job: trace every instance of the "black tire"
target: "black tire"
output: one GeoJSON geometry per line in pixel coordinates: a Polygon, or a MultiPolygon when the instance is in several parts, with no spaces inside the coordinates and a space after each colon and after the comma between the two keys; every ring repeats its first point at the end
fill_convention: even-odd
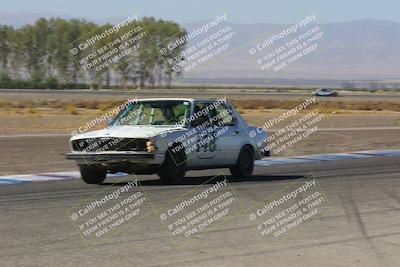
{"type": "Polygon", "coordinates": [[[253,173],[254,167],[254,153],[253,149],[249,146],[247,145],[242,148],[239,155],[236,165],[230,167],[230,171],[232,175],[235,179],[246,179],[251,177],[253,173]]]}
{"type": "Polygon", "coordinates": [[[186,170],[186,156],[183,149],[178,149],[175,153],[173,147],[166,152],[166,157],[158,172],[158,174],[163,182],[167,184],[179,184],[183,182],[185,176],[186,170]]]}
{"type": "Polygon", "coordinates": [[[84,182],[88,184],[100,184],[105,180],[107,172],[107,170],[101,167],[96,166],[80,165],[79,168],[80,166],[81,177],[84,182]]]}

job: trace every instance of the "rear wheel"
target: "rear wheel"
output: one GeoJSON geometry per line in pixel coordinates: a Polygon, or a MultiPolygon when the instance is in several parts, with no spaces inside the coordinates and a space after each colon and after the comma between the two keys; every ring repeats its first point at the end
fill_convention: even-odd
{"type": "Polygon", "coordinates": [[[158,174],[163,182],[169,184],[178,184],[183,182],[185,176],[186,170],[186,156],[183,150],[179,148],[176,152],[173,147],[167,151],[165,160],[164,161],[158,172],[158,174]]]}
{"type": "Polygon", "coordinates": [[[90,184],[100,184],[105,180],[107,172],[107,170],[101,167],[92,165],[93,166],[83,165],[79,165],[82,179],[85,183],[90,184]]]}
{"type": "Polygon", "coordinates": [[[237,179],[243,179],[250,178],[252,175],[254,168],[254,153],[253,149],[249,146],[246,146],[242,148],[237,161],[236,165],[230,167],[230,171],[233,177],[237,179]]]}

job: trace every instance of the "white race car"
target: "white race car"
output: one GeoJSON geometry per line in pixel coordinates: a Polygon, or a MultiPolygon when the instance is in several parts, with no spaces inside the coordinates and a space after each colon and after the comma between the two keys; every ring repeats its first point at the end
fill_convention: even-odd
{"type": "Polygon", "coordinates": [[[142,174],[152,174],[157,173],[166,183],[181,183],[187,170],[193,170],[217,168],[230,168],[231,174],[237,178],[248,178],[253,174],[254,160],[270,154],[266,149],[266,132],[260,128],[249,126],[239,114],[226,99],[212,100],[203,100],[176,98],[162,99],[144,99],[129,103],[113,118],[109,122],[107,128],[75,135],[70,138],[70,144],[72,152],[66,155],[67,159],[75,160],[79,166],[82,178],[88,184],[100,184],[105,180],[106,174],[120,172],[142,174]]]}
{"type": "Polygon", "coordinates": [[[319,89],[315,90],[314,95],[317,96],[327,96],[327,97],[331,96],[335,97],[339,96],[338,92],[328,89],[324,88],[319,89]]]}

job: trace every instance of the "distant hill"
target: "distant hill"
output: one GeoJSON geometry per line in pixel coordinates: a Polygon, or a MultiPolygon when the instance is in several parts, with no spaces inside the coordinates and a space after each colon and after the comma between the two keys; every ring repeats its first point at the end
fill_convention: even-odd
{"type": "MultiPolygon", "coordinates": [[[[326,35],[319,41],[319,47],[312,53],[303,57],[280,72],[270,75],[261,70],[255,61],[256,57],[249,56],[248,49],[269,36],[291,26],[260,23],[256,24],[229,24],[237,35],[230,41],[231,48],[190,73],[189,77],[207,77],[224,78],[228,77],[261,78],[318,79],[337,79],[341,80],[378,79],[400,81],[400,23],[374,20],[360,20],[340,23],[331,23],[319,25],[326,35]]],[[[192,30],[204,24],[204,22],[183,25],[188,31],[192,30]]]]}

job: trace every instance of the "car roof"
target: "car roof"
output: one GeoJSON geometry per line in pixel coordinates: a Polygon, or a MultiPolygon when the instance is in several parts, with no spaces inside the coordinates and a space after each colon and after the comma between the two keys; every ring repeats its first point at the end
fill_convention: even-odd
{"type": "Polygon", "coordinates": [[[200,101],[215,101],[218,99],[208,99],[196,98],[198,99],[190,98],[146,98],[144,99],[138,99],[139,102],[154,101],[187,101],[191,102],[200,101]]]}
{"type": "Polygon", "coordinates": [[[192,101],[195,99],[189,98],[145,98],[141,99],[136,99],[139,101],[192,101]]]}

